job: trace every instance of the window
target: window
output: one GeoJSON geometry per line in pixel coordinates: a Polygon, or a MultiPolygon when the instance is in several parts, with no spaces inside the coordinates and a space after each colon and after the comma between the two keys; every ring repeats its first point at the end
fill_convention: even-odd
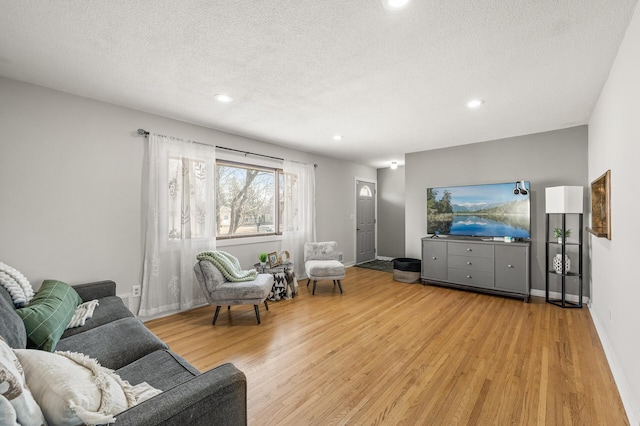
{"type": "Polygon", "coordinates": [[[222,160],[217,160],[216,165],[216,233],[217,239],[225,239],[251,236],[280,234],[282,230],[281,224],[283,201],[283,174],[281,169],[271,168],[222,160]]]}
{"type": "Polygon", "coordinates": [[[362,197],[370,198],[373,196],[370,187],[367,185],[363,185],[360,190],[359,195],[362,197]]]}

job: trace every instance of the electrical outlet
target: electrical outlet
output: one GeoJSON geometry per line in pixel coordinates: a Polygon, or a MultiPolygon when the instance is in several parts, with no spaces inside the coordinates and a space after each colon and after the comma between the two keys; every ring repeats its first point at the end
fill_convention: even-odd
{"type": "Polygon", "coordinates": [[[136,286],[132,286],[132,293],[133,297],[140,297],[141,295],[141,286],[139,285],[134,285],[136,286]]]}
{"type": "Polygon", "coordinates": [[[612,319],[612,312],[610,308],[609,310],[609,320],[611,323],[612,319]]]}

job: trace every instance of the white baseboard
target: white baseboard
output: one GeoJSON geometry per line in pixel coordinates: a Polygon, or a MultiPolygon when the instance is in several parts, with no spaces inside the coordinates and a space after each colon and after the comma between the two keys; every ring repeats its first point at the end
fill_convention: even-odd
{"type": "Polygon", "coordinates": [[[640,410],[635,404],[629,383],[627,381],[619,361],[608,338],[606,331],[602,323],[597,316],[594,310],[589,309],[599,338],[603,347],[605,354],[624,407],[630,425],[640,425],[640,410]]]}
{"type": "MultiPolygon", "coordinates": [[[[542,297],[546,297],[545,290],[531,289],[530,294],[531,296],[542,297]]],[[[568,294],[566,296],[566,300],[570,302],[577,303],[579,298],[578,295],[568,294]]],[[[557,292],[550,292],[549,294],[551,298],[556,299],[561,299],[561,294],[557,292]]],[[[582,300],[584,305],[589,304],[590,299],[584,295],[582,300]]]]}

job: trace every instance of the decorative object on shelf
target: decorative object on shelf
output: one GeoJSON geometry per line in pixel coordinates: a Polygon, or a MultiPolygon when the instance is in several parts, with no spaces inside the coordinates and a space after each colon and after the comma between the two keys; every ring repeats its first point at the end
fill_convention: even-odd
{"type": "Polygon", "coordinates": [[[545,292],[546,302],[564,308],[582,308],[583,288],[582,261],[583,251],[582,247],[583,239],[582,225],[583,221],[583,197],[584,189],[580,186],[561,186],[545,188],[546,204],[546,233],[545,256],[546,269],[545,292]],[[567,228],[567,221],[574,221],[577,219],[578,225],[577,242],[567,243],[566,238],[571,234],[571,230],[567,228]],[[573,283],[577,284],[577,301],[569,301],[567,295],[567,285],[573,283]],[[558,296],[550,294],[550,282],[559,282],[561,287],[558,296]],[[575,253],[574,263],[577,263],[577,271],[569,272],[571,268],[571,262],[567,253],[575,253]],[[558,215],[562,225],[557,228],[550,228],[551,218],[552,216],[554,225],[558,223],[558,215]],[[550,250],[560,247],[560,252],[554,255],[550,250]],[[557,241],[558,245],[550,239],[552,232],[557,241]],[[551,278],[554,274],[560,278],[551,278]]]}
{"type": "Polygon", "coordinates": [[[260,265],[264,268],[265,265],[267,261],[268,257],[267,253],[263,252],[261,253],[260,253],[258,257],[259,259],[260,265]]]}
{"type": "Polygon", "coordinates": [[[284,264],[289,263],[291,258],[289,252],[286,250],[281,250],[278,255],[280,264],[284,264]]]}
{"type": "Polygon", "coordinates": [[[564,270],[563,272],[562,255],[563,254],[559,253],[554,256],[553,261],[553,267],[558,275],[559,274],[560,274],[569,272],[570,270],[571,264],[570,259],[566,254],[564,257],[565,261],[564,270]]]}
{"type": "Polygon", "coordinates": [[[560,228],[554,228],[554,236],[558,239],[558,243],[561,244],[563,243],[563,239],[567,239],[566,238],[571,236],[571,229],[568,229],[564,231],[560,228]]]}
{"type": "Polygon", "coordinates": [[[597,237],[603,237],[611,240],[611,219],[610,200],[611,170],[606,170],[608,171],[591,183],[591,206],[592,204],[591,227],[586,230],[597,237]]]}
{"type": "Polygon", "coordinates": [[[278,259],[278,256],[276,252],[271,252],[273,253],[269,253],[268,256],[269,266],[272,268],[276,266],[280,263],[278,259]]]}

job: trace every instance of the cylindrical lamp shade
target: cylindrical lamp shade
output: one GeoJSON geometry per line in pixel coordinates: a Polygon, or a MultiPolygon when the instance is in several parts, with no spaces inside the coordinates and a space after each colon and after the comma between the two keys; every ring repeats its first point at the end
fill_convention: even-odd
{"type": "Polygon", "coordinates": [[[559,186],[557,187],[549,187],[545,189],[546,207],[546,213],[583,213],[583,186],[559,186]]]}

